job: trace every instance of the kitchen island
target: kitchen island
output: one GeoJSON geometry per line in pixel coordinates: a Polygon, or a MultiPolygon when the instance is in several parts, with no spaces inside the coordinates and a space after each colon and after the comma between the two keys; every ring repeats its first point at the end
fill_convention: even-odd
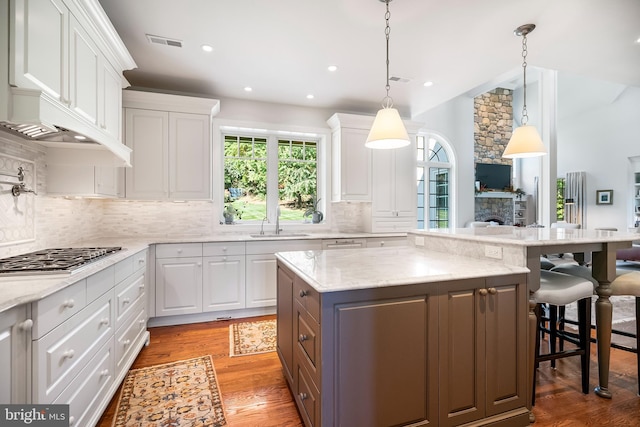
{"type": "MultiPolygon", "coordinates": [[[[597,396],[610,399],[612,395],[608,387],[612,322],[611,283],[616,277],[616,253],[618,249],[631,247],[633,241],[638,239],[638,233],[626,233],[604,230],[549,228],[530,228],[506,226],[496,227],[419,230],[408,234],[410,244],[429,250],[452,254],[462,254],[483,260],[498,259],[507,264],[528,267],[527,283],[530,292],[537,291],[540,283],[540,257],[546,254],[572,253],[578,262],[583,263],[591,256],[592,275],[600,284],[595,288],[598,298],[595,304],[599,385],[594,389],[597,396]]],[[[529,345],[530,383],[533,381],[534,348],[536,328],[536,318],[533,312],[536,303],[531,301],[529,317],[529,345]]]]}
{"type": "Polygon", "coordinates": [[[350,250],[281,252],[276,254],[278,262],[278,352],[287,380],[306,426],[366,425],[371,426],[409,425],[417,426],[430,425],[446,426],[461,425],[525,426],[529,424],[526,342],[527,301],[526,268],[409,247],[350,250]]]}

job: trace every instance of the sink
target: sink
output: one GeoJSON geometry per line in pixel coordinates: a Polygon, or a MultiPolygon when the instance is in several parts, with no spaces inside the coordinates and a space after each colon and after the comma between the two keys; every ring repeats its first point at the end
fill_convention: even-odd
{"type": "Polygon", "coordinates": [[[255,238],[281,238],[298,237],[309,236],[309,234],[301,233],[288,233],[284,232],[286,233],[274,234],[276,233],[254,234],[250,234],[250,237],[255,238]]]}

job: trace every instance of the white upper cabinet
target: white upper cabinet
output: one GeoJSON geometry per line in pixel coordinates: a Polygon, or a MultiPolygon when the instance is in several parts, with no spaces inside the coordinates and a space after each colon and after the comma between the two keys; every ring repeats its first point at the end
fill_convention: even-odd
{"type": "MultiPolygon", "coordinates": [[[[84,136],[108,152],[97,155],[97,150],[78,149],[79,154],[75,154],[83,164],[124,166],[129,164],[130,151],[122,144],[122,88],[128,85],[122,74],[123,70],[135,68],[136,64],[108,19],[97,0],[10,0],[9,15],[2,14],[0,27],[8,28],[9,42],[7,48],[0,48],[0,53],[8,55],[8,81],[1,82],[0,91],[0,120],[16,125],[27,124],[39,126],[56,136],[55,126],[84,136]]],[[[35,141],[47,146],[52,150],[61,148],[42,139],[35,141]]],[[[67,143],[64,148],[67,154],[73,145],[67,143]]]]}
{"type": "Polygon", "coordinates": [[[391,150],[373,150],[372,175],[373,184],[372,215],[380,217],[415,217],[417,193],[416,189],[415,154],[415,143],[408,146],[391,150]]]}
{"type": "Polygon", "coordinates": [[[219,110],[219,100],[145,92],[125,91],[123,104],[125,108],[125,142],[132,150],[132,168],[126,169],[126,198],[135,199],[174,200],[211,200],[211,119],[219,110]]]}
{"type": "Polygon", "coordinates": [[[15,30],[12,34],[14,47],[10,72],[10,83],[16,87],[39,89],[47,92],[50,96],[64,104],[69,105],[68,63],[69,49],[69,22],[71,14],[66,5],[60,0],[13,0],[15,30]]]}
{"type": "Polygon", "coordinates": [[[371,150],[364,145],[373,121],[373,117],[344,114],[335,114],[327,121],[332,130],[332,201],[371,201],[371,150]]]}

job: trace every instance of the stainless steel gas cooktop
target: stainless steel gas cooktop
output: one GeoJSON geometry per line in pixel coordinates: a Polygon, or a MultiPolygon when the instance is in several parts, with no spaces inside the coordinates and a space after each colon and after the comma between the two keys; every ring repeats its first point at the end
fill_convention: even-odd
{"type": "Polygon", "coordinates": [[[121,247],[84,247],[80,248],[51,248],[6,258],[0,259],[0,274],[36,274],[69,273],[97,260],[121,250],[121,247]]]}

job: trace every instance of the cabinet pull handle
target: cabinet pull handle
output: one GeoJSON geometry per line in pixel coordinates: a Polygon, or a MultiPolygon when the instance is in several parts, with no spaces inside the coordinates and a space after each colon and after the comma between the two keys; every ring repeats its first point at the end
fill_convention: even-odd
{"type": "Polygon", "coordinates": [[[32,329],[33,325],[33,320],[31,319],[26,319],[26,320],[20,323],[18,327],[20,330],[24,331],[28,331],[32,329]]]}
{"type": "Polygon", "coordinates": [[[308,291],[304,290],[300,290],[299,295],[300,297],[304,297],[308,295],[308,291]]]}
{"type": "Polygon", "coordinates": [[[482,289],[479,290],[479,294],[482,296],[486,296],[488,293],[487,289],[482,288],[482,289]]]}
{"type": "Polygon", "coordinates": [[[227,251],[227,247],[223,247],[222,250],[226,252],[227,251]]]}
{"type": "Polygon", "coordinates": [[[488,289],[489,294],[494,295],[497,293],[497,289],[492,287],[488,289]]]}
{"type": "Polygon", "coordinates": [[[145,284],[143,283],[139,285],[139,289],[144,289],[145,288],[145,284]]]}
{"type": "Polygon", "coordinates": [[[177,248],[177,253],[179,253],[179,254],[183,252],[183,251],[180,247],[178,250],[177,248]]]}
{"type": "Polygon", "coordinates": [[[139,320],[139,323],[142,327],[145,323],[145,320],[144,319],[140,319],[142,320],[139,320]]]}
{"type": "Polygon", "coordinates": [[[100,372],[100,377],[103,377],[109,375],[109,370],[107,369],[105,369],[100,372]]]}
{"type": "Polygon", "coordinates": [[[299,339],[300,342],[304,342],[304,341],[308,340],[308,336],[304,334],[300,334],[299,339]]]}
{"type": "Polygon", "coordinates": [[[74,357],[75,353],[76,352],[72,349],[69,349],[62,354],[64,360],[65,359],[71,359],[74,357]]]}
{"type": "Polygon", "coordinates": [[[299,394],[300,400],[303,401],[307,399],[308,397],[307,393],[302,392],[300,393],[299,394]]]}
{"type": "Polygon", "coordinates": [[[107,317],[103,318],[102,318],[100,322],[101,325],[108,325],[109,323],[109,318],[107,317]]]}
{"type": "Polygon", "coordinates": [[[122,342],[124,343],[122,343],[124,346],[128,346],[130,344],[130,340],[128,339],[122,342]]]}
{"type": "Polygon", "coordinates": [[[138,258],[138,263],[141,264],[142,264],[146,261],[145,260],[144,258],[140,258],[139,260],[138,258]]]}
{"type": "Polygon", "coordinates": [[[383,241],[381,241],[380,245],[382,248],[385,244],[385,242],[383,241]]]}
{"type": "Polygon", "coordinates": [[[227,261],[227,257],[225,256],[222,258],[223,262],[226,262],[227,261]]]}
{"type": "Polygon", "coordinates": [[[74,416],[70,416],[69,419],[69,426],[73,426],[75,423],[75,418],[74,416]]]}
{"type": "Polygon", "coordinates": [[[125,297],[125,299],[124,297],[122,301],[124,306],[124,304],[128,304],[130,303],[130,299],[129,297],[125,297]]]}
{"type": "Polygon", "coordinates": [[[75,304],[75,301],[72,299],[68,299],[70,300],[66,300],[63,304],[63,307],[66,308],[73,308],[75,304]]]}

